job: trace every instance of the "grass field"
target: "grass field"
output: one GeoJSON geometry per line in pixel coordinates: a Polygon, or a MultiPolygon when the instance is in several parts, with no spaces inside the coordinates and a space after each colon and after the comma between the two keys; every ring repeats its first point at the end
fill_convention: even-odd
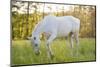
{"type": "MultiPolygon", "coordinates": [[[[35,55],[31,44],[29,40],[20,40],[12,41],[11,52],[11,59],[12,65],[23,64],[21,65],[26,64],[37,64],[52,63],[58,63],[67,62],[71,62],[86,61],[92,61],[96,60],[96,55],[95,57],[96,52],[95,49],[96,51],[95,47],[96,43],[95,45],[95,39],[91,38],[81,38],[80,40],[79,53],[78,57],[76,56],[71,56],[71,51],[68,39],[67,41],[64,39],[57,39],[54,41],[53,42],[51,46],[52,47],[52,51],[54,52],[55,57],[52,59],[51,60],[49,59],[48,58],[46,50],[46,47],[44,41],[41,42],[41,48],[40,46],[41,54],[39,56],[35,55]]],[[[74,50],[75,52],[74,53],[74,55],[76,51],[75,51],[75,47],[76,48],[74,45],[74,50]]]]}

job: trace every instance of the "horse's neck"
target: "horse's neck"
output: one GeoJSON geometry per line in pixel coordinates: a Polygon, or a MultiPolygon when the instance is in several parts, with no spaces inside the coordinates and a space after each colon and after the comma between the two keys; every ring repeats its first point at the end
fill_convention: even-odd
{"type": "Polygon", "coordinates": [[[33,35],[38,35],[38,36],[42,33],[43,25],[42,23],[38,23],[35,28],[33,32],[33,35]]]}

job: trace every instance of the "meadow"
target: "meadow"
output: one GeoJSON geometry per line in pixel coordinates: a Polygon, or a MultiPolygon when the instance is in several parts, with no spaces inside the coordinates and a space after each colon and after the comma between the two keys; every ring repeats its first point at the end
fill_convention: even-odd
{"type": "Polygon", "coordinates": [[[41,50],[41,54],[39,56],[35,55],[33,48],[30,42],[30,40],[12,40],[11,49],[11,64],[14,65],[34,64],[41,64],[56,63],[63,63],[67,62],[65,63],[73,62],[88,61],[95,61],[96,59],[96,47],[95,38],[80,38],[79,51],[78,49],[79,53],[78,51],[79,55],[77,56],[75,55],[76,53],[76,46],[74,45],[74,56],[71,56],[71,52],[69,40],[67,39],[68,40],[62,39],[57,39],[52,42],[51,46],[52,50],[54,53],[54,58],[52,59],[48,59],[47,53],[46,50],[45,42],[43,41],[41,41],[40,50],[41,50]]]}

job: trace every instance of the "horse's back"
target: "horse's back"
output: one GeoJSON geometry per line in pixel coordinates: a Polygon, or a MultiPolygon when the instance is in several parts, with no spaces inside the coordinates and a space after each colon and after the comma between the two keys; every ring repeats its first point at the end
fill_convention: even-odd
{"type": "Polygon", "coordinates": [[[58,23],[58,36],[66,36],[71,32],[75,32],[77,30],[78,31],[79,30],[79,26],[80,22],[79,19],[76,18],[72,16],[62,16],[64,17],[59,17],[57,18],[59,22],[58,23]]]}
{"type": "Polygon", "coordinates": [[[72,16],[64,16],[60,17],[52,16],[47,16],[44,18],[45,26],[44,25],[45,32],[50,32],[54,31],[57,32],[58,37],[59,36],[66,36],[71,32],[76,32],[74,31],[79,30],[79,27],[80,23],[79,19],[76,18],[72,16]]]}

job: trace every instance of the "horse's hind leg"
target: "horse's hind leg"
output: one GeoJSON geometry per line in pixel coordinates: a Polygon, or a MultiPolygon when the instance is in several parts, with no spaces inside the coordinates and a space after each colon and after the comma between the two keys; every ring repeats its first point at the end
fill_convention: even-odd
{"type": "Polygon", "coordinates": [[[74,52],[72,51],[74,51],[74,47],[73,43],[74,35],[72,31],[70,34],[70,40],[71,52],[72,57],[74,52]]]}
{"type": "Polygon", "coordinates": [[[76,52],[77,50],[76,55],[79,55],[79,41],[78,32],[77,32],[73,35],[75,35],[76,47],[76,52]]]}

